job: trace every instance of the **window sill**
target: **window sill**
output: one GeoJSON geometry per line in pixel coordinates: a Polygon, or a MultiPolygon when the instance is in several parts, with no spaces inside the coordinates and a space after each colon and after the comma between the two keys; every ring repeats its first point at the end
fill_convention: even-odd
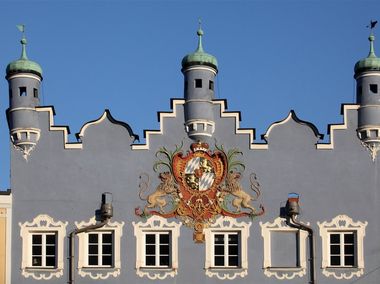
{"type": "Polygon", "coordinates": [[[221,280],[227,280],[225,279],[231,280],[236,279],[234,278],[241,277],[242,278],[248,275],[248,271],[246,268],[236,267],[237,268],[229,267],[217,267],[219,268],[213,267],[209,267],[211,268],[206,268],[206,275],[210,277],[210,278],[215,277],[221,280]]]}

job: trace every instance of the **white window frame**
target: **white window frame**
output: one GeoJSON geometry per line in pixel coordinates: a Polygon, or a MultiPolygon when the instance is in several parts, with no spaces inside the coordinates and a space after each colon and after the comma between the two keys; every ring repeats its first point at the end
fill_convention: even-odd
{"type": "Polygon", "coordinates": [[[31,243],[30,245],[32,248],[31,256],[30,261],[30,268],[45,268],[49,269],[53,268],[53,270],[56,266],[57,260],[57,233],[53,231],[48,231],[50,232],[30,232],[31,236],[30,241],[31,239],[31,243]],[[46,263],[46,259],[48,256],[46,250],[46,249],[48,245],[46,241],[47,236],[52,236],[52,234],[55,238],[55,242],[54,246],[55,250],[55,254],[54,255],[55,261],[53,266],[48,266],[46,263]],[[33,257],[35,256],[33,253],[33,247],[37,245],[33,243],[33,236],[41,236],[41,245],[40,243],[41,249],[41,256],[40,254],[41,260],[41,266],[37,266],[33,265],[33,257]]]}
{"type": "Polygon", "coordinates": [[[66,227],[68,222],[59,221],[55,222],[53,218],[46,214],[42,214],[35,217],[32,222],[19,223],[20,228],[20,235],[22,239],[22,258],[21,267],[22,275],[26,278],[31,277],[37,280],[49,280],[54,277],[59,278],[63,276],[64,262],[64,240],[66,233],[66,227]],[[38,266],[32,266],[32,235],[35,234],[50,234],[48,233],[56,234],[56,263],[54,267],[38,266]]]}
{"type": "Polygon", "coordinates": [[[354,276],[359,277],[364,274],[364,252],[363,243],[365,235],[365,229],[368,223],[367,221],[363,222],[359,221],[355,222],[349,217],[346,215],[338,215],[329,222],[326,221],[322,222],[317,222],[320,230],[320,235],[322,239],[322,273],[327,277],[333,277],[337,279],[352,279],[354,276]],[[355,262],[355,266],[338,266],[330,264],[330,235],[333,233],[346,233],[354,233],[355,238],[354,243],[355,248],[354,251],[356,254],[354,262],[355,262]]]}
{"type": "Polygon", "coordinates": [[[142,266],[149,269],[150,268],[169,268],[173,265],[171,265],[172,248],[171,241],[172,237],[170,231],[156,231],[144,230],[142,234],[143,234],[143,238],[142,243],[144,251],[143,264],[142,266]],[[169,264],[167,265],[160,265],[160,257],[161,255],[159,251],[161,243],[159,241],[154,244],[155,248],[155,252],[154,257],[155,255],[155,261],[156,265],[147,265],[146,262],[146,258],[147,254],[146,249],[146,236],[147,234],[151,234],[155,236],[155,240],[157,241],[161,235],[168,235],[169,237],[169,245],[168,243],[169,249],[169,255],[168,253],[169,260],[169,264]]]}
{"type": "Polygon", "coordinates": [[[211,268],[214,269],[224,268],[231,269],[240,268],[241,266],[241,232],[239,231],[212,231],[211,233],[212,235],[211,240],[213,249],[211,250],[213,256],[211,262],[211,268]],[[238,237],[238,256],[237,254],[238,260],[238,265],[234,266],[232,266],[228,265],[229,261],[228,259],[230,255],[228,252],[229,250],[229,245],[230,245],[228,240],[230,235],[237,235],[238,237]],[[223,235],[224,241],[225,241],[223,245],[224,247],[224,261],[225,265],[224,266],[216,265],[215,262],[215,256],[216,258],[215,249],[215,237],[217,235],[223,235]]]}
{"type": "MultiPolygon", "coordinates": [[[[78,257],[78,274],[83,277],[89,277],[92,279],[97,280],[101,279],[102,280],[106,279],[112,276],[117,278],[120,274],[121,266],[121,260],[120,255],[121,245],[122,229],[125,222],[109,221],[106,225],[98,229],[91,231],[77,234],[79,242],[78,245],[79,250],[78,257]],[[112,233],[113,237],[113,257],[112,266],[108,265],[89,265],[88,262],[88,234],[95,233],[103,234],[103,232],[112,233]]],[[[95,216],[88,221],[75,222],[77,229],[79,229],[93,225],[97,223],[95,216]]]]}
{"type": "Polygon", "coordinates": [[[245,277],[248,273],[248,248],[247,243],[249,235],[249,229],[252,223],[239,222],[234,218],[225,216],[221,216],[212,224],[207,228],[204,229],[205,239],[205,267],[206,275],[210,277],[216,277],[222,280],[226,279],[231,280],[237,277],[245,277]],[[225,234],[227,233],[237,233],[239,236],[239,247],[238,251],[240,252],[239,259],[239,266],[214,266],[214,242],[215,234],[225,234]]]}
{"type": "Polygon", "coordinates": [[[356,251],[357,243],[356,231],[329,231],[328,234],[329,234],[328,238],[329,244],[329,267],[340,268],[349,268],[356,267],[357,265],[357,255],[356,251]],[[345,262],[345,256],[348,254],[345,254],[344,249],[345,244],[344,241],[344,236],[349,234],[352,234],[354,239],[353,245],[354,249],[353,251],[354,260],[354,264],[352,265],[346,265],[345,262]],[[339,245],[339,249],[340,251],[338,255],[340,258],[340,265],[335,265],[331,264],[331,255],[332,257],[331,250],[331,240],[330,238],[332,234],[336,234],[340,236],[340,242],[334,245],[339,245]]]}
{"type": "Polygon", "coordinates": [[[178,239],[180,235],[180,231],[181,223],[169,222],[165,218],[154,215],[144,222],[132,223],[134,227],[134,234],[136,238],[136,274],[141,277],[146,277],[152,280],[160,279],[160,280],[177,275],[178,269],[178,239]],[[145,261],[146,252],[145,251],[145,235],[148,233],[168,233],[170,237],[169,243],[170,245],[170,255],[169,266],[146,266],[145,261]]]}
{"type": "Polygon", "coordinates": [[[97,231],[91,231],[87,233],[82,233],[84,236],[85,243],[87,243],[87,246],[83,248],[84,250],[84,255],[88,256],[86,257],[85,257],[83,266],[89,268],[108,268],[113,267],[115,253],[114,251],[115,239],[114,232],[113,230],[109,231],[99,230],[101,231],[95,230],[97,231]],[[102,256],[104,255],[102,252],[103,245],[102,236],[106,234],[111,234],[112,240],[112,253],[111,251],[112,263],[109,265],[104,265],[102,260],[102,256]],[[89,264],[89,255],[90,257],[89,248],[89,235],[91,234],[95,234],[98,236],[98,240],[97,244],[98,248],[97,256],[98,260],[98,264],[97,265],[93,265],[89,264]]]}
{"type": "Polygon", "coordinates": [[[287,280],[293,279],[297,276],[302,278],[306,273],[307,264],[306,255],[306,241],[308,234],[306,231],[291,227],[286,224],[286,220],[284,218],[278,217],[273,222],[259,223],[261,227],[261,234],[263,238],[264,244],[264,259],[263,264],[264,274],[268,277],[273,276],[280,280],[289,279],[287,280]],[[299,250],[298,248],[299,253],[298,257],[299,267],[272,267],[271,252],[272,252],[271,241],[271,234],[274,233],[296,233],[299,241],[299,250]]]}

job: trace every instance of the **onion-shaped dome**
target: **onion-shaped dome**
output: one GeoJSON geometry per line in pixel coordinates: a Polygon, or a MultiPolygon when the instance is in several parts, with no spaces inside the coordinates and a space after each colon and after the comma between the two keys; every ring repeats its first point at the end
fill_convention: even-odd
{"type": "Polygon", "coordinates": [[[33,61],[29,60],[26,54],[26,47],[27,41],[25,37],[23,37],[20,42],[21,42],[22,46],[22,50],[21,57],[17,60],[13,61],[9,63],[6,69],[6,73],[7,77],[8,77],[13,74],[18,73],[32,73],[37,75],[41,77],[42,79],[42,70],[41,66],[37,63],[33,61]]]}
{"type": "Polygon", "coordinates": [[[380,58],[379,58],[375,55],[374,48],[374,42],[375,38],[373,34],[371,34],[368,39],[369,39],[370,45],[370,49],[369,53],[367,57],[360,60],[356,63],[354,68],[355,74],[356,75],[363,72],[370,71],[380,71],[380,58]]]}
{"type": "Polygon", "coordinates": [[[212,55],[205,52],[204,51],[202,45],[202,37],[204,33],[203,32],[201,28],[199,28],[197,32],[198,38],[198,46],[195,52],[189,54],[184,57],[182,61],[182,68],[186,68],[193,65],[204,65],[209,66],[217,70],[218,65],[216,57],[212,55]]]}

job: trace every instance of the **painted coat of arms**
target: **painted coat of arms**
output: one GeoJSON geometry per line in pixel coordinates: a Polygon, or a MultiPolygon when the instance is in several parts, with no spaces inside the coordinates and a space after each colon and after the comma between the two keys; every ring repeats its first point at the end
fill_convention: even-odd
{"type": "Polygon", "coordinates": [[[218,214],[237,218],[247,216],[252,218],[264,214],[264,208],[260,204],[260,211],[256,210],[252,204],[261,195],[260,186],[254,173],[250,175],[249,182],[253,195],[246,192],[240,183],[240,179],[245,168],[244,164],[235,158],[243,153],[236,149],[229,150],[226,154],[222,146],[215,146],[215,151],[209,150],[209,145],[205,143],[194,143],[185,155],[182,150],[182,145],[171,151],[163,147],[155,154],[158,159],[154,165],[154,171],[158,173],[160,181],[154,192],[145,196],[150,186],[150,180],[148,174],[141,174],[140,179],[140,198],[148,202],[143,209],[139,207],[135,209],[136,215],[147,218],[152,215],[158,215],[165,218],[175,217],[181,219],[185,225],[194,229],[194,241],[203,243],[203,229],[214,222],[218,214]]]}

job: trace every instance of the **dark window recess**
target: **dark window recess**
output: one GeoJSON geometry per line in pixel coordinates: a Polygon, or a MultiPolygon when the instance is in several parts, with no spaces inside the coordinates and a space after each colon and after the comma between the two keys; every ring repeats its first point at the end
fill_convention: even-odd
{"type": "Polygon", "coordinates": [[[373,93],[377,94],[378,92],[378,85],[376,84],[370,84],[370,91],[373,93]]]}
{"type": "Polygon", "coordinates": [[[214,89],[214,82],[210,80],[209,83],[209,89],[213,91],[214,89]]]}
{"type": "Polygon", "coordinates": [[[184,88],[185,93],[186,92],[188,88],[188,81],[185,81],[184,88]]]}
{"type": "Polygon", "coordinates": [[[12,89],[9,89],[9,97],[12,98],[13,94],[12,93],[12,89]]]}
{"type": "Polygon", "coordinates": [[[34,97],[37,98],[38,98],[38,89],[34,88],[33,91],[34,97]]]}
{"type": "Polygon", "coordinates": [[[27,91],[26,87],[19,87],[19,92],[20,96],[26,96],[27,95],[27,91]]]}
{"type": "Polygon", "coordinates": [[[360,97],[362,94],[362,86],[357,86],[357,93],[360,97]]]}
{"type": "Polygon", "coordinates": [[[202,88],[202,79],[195,79],[195,88],[202,88]]]}

